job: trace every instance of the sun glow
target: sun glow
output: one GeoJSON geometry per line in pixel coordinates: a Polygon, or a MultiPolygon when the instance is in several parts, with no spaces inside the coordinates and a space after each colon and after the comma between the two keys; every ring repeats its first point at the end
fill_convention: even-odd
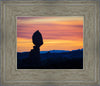
{"type": "Polygon", "coordinates": [[[54,50],[72,50],[79,49],[83,48],[83,17],[78,17],[74,16],[76,17],[18,17],[17,20],[17,52],[22,52],[29,51],[33,48],[34,44],[32,42],[32,36],[35,31],[38,30],[40,31],[43,37],[43,41],[44,43],[40,48],[41,51],[54,50]]]}

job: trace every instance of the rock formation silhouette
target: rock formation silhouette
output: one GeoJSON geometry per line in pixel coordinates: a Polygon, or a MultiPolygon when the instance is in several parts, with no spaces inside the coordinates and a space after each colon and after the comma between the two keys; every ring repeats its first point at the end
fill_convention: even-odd
{"type": "Polygon", "coordinates": [[[40,47],[43,43],[43,39],[41,34],[38,29],[34,34],[33,32],[32,40],[36,47],[40,47]]]}
{"type": "Polygon", "coordinates": [[[23,68],[39,68],[39,65],[41,65],[41,62],[40,62],[40,47],[43,44],[43,39],[41,33],[39,32],[39,30],[36,31],[35,33],[33,33],[33,35],[32,35],[32,41],[35,46],[33,46],[33,49],[31,49],[31,51],[29,52],[29,57],[27,59],[25,59],[23,63],[25,63],[23,64],[24,66],[23,68]],[[24,64],[25,64],[25,65],[24,64]]]}
{"type": "Polygon", "coordinates": [[[40,47],[43,43],[43,39],[41,34],[38,29],[34,34],[33,32],[32,40],[35,45],[34,47],[33,45],[33,49],[32,49],[29,54],[29,58],[32,60],[32,64],[38,66],[40,63],[40,47]]]}

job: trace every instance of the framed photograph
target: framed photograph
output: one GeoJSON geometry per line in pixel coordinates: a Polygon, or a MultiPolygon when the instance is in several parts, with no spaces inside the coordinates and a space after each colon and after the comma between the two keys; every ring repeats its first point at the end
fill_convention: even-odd
{"type": "Polygon", "coordinates": [[[100,73],[99,66],[100,68],[99,61],[99,27],[100,29],[99,22],[99,1],[69,1],[65,0],[67,1],[2,1],[1,4],[1,69],[0,67],[1,73],[1,85],[27,85],[35,86],[38,85],[75,85],[86,85],[90,86],[93,85],[97,86],[100,85],[99,79],[100,73]]]}
{"type": "Polygon", "coordinates": [[[17,69],[83,69],[83,21],[84,17],[82,16],[65,16],[47,17],[43,17],[38,16],[40,17],[17,17],[17,69]],[[30,48],[34,47],[33,48],[33,49],[30,48]]]}

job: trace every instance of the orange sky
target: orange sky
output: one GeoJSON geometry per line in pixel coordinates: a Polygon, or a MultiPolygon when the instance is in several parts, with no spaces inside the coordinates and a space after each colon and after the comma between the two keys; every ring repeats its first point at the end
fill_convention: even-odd
{"type": "Polygon", "coordinates": [[[40,31],[43,37],[43,41],[44,43],[40,48],[41,51],[54,50],[72,50],[79,49],[83,48],[83,17],[81,16],[79,17],[75,16],[69,17],[71,16],[66,17],[68,16],[64,17],[17,17],[17,52],[21,52],[30,51],[33,47],[34,46],[32,42],[32,36],[35,31],[38,30],[40,31]]]}

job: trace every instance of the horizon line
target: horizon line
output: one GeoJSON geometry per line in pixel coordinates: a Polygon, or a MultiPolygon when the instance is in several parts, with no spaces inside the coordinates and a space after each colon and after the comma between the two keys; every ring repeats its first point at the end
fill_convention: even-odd
{"type": "MultiPolygon", "coordinates": [[[[18,53],[29,52],[31,51],[24,51],[22,52],[16,52],[18,53]]],[[[60,50],[63,51],[74,51],[72,50],[60,50]]],[[[75,49],[78,50],[83,50],[83,48],[79,49],[75,49]]],[[[54,50],[50,50],[48,51],[52,51],[54,50]]],[[[56,49],[55,51],[57,51],[56,49]]],[[[41,52],[41,51],[40,50],[40,52],[41,52]]]]}

